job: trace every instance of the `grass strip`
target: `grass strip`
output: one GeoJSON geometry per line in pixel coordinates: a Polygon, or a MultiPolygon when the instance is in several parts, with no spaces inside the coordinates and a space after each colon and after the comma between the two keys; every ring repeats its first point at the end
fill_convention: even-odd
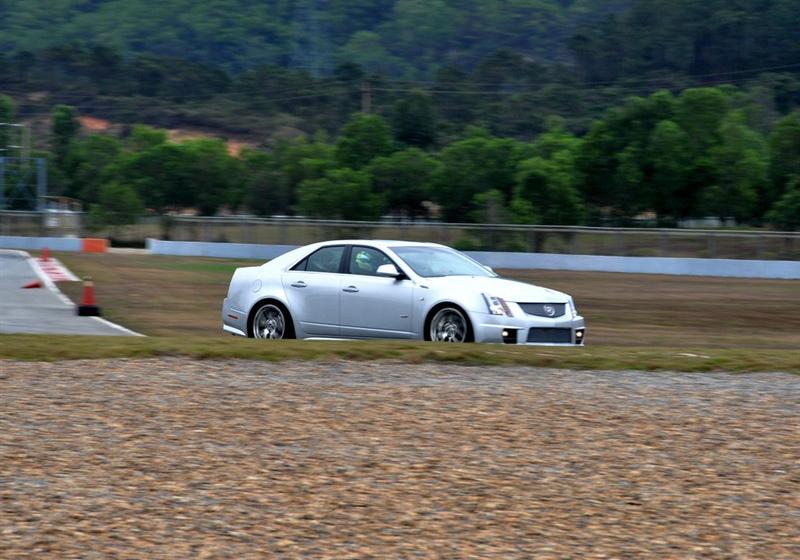
{"type": "Polygon", "coordinates": [[[475,366],[485,365],[551,367],[581,370],[630,370],[699,372],[716,371],[739,372],[788,372],[800,374],[800,351],[737,349],[650,348],[602,346],[579,348],[484,345],[451,345],[404,341],[260,341],[231,337],[115,337],[28,335],[0,335],[0,359],[31,361],[55,361],[81,359],[142,358],[177,356],[200,359],[244,359],[276,362],[292,360],[320,361],[341,360],[367,361],[392,360],[410,363],[441,362],[475,366]]]}

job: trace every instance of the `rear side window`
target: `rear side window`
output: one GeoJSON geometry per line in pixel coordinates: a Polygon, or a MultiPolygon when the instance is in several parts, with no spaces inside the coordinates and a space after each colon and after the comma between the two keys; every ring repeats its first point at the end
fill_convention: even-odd
{"type": "Polygon", "coordinates": [[[319,249],[298,263],[292,270],[302,270],[314,272],[322,272],[339,273],[341,259],[345,248],[344,246],[332,246],[319,249]]]}

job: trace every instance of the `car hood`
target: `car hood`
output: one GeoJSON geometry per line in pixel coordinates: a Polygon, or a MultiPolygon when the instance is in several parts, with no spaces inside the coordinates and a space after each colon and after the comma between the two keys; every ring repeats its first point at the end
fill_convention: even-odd
{"type": "Polygon", "coordinates": [[[567,294],[539,286],[497,277],[448,276],[442,277],[423,278],[422,284],[435,289],[444,289],[456,292],[463,292],[467,290],[485,293],[491,296],[501,297],[509,302],[564,303],[571,298],[567,294]]]}

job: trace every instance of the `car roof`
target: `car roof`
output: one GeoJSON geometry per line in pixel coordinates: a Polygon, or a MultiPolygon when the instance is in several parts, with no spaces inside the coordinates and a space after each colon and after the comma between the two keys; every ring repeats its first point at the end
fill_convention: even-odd
{"type": "Polygon", "coordinates": [[[440,244],[425,242],[394,240],[355,239],[345,239],[341,240],[332,240],[313,244],[320,247],[331,245],[366,245],[378,248],[388,248],[406,246],[418,246],[441,247],[446,247],[440,244]]]}

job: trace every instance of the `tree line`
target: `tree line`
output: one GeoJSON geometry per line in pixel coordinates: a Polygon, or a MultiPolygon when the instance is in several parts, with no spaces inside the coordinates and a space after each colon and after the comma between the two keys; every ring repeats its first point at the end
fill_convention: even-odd
{"type": "Polygon", "coordinates": [[[675,70],[620,76],[616,79],[589,81],[582,64],[542,63],[506,48],[485,53],[469,68],[441,64],[428,81],[396,80],[389,74],[376,73],[355,62],[343,61],[328,74],[315,76],[308,70],[265,65],[230,73],[217,66],[177,57],[124,53],[108,46],[71,44],[30,51],[0,53],[0,92],[15,98],[19,118],[30,121],[58,104],[72,105],[81,113],[128,125],[143,123],[162,128],[192,127],[212,130],[219,134],[240,137],[270,145],[287,136],[312,135],[321,130],[335,137],[351,113],[366,109],[392,120],[399,109],[414,117],[413,107],[424,97],[436,120],[409,122],[408,129],[434,127],[431,142],[439,147],[461,137],[469,126],[480,126],[494,135],[531,140],[546,130],[550,116],[562,117],[568,130],[581,135],[611,106],[622,104],[630,95],[646,96],[663,88],[677,94],[684,89],[729,83],[737,86],[738,103],[753,105],[752,111],[761,111],[760,122],[753,124],[764,134],[777,119],[800,107],[800,65],[792,68],[754,66],[739,73],[691,75],[675,70]]]}
{"type": "Polygon", "coordinates": [[[327,75],[344,62],[354,62],[370,73],[388,75],[395,79],[431,79],[441,67],[472,69],[491,52],[504,49],[540,64],[576,62],[585,81],[662,78],[676,79],[684,75],[737,73],[744,69],[798,64],[800,49],[797,37],[798,0],[511,0],[341,0],[333,3],[316,0],[278,0],[265,2],[243,0],[185,1],[112,0],[72,2],[45,0],[3,0],[0,4],[0,51],[29,51],[75,44],[104,44],[127,56],[150,55],[186,59],[190,62],[211,65],[235,73],[261,66],[307,69],[315,76],[327,75]]]}
{"type": "Polygon", "coordinates": [[[0,5],[0,50],[28,50],[87,42],[102,43],[124,53],[186,58],[192,62],[217,66],[233,73],[263,65],[308,69],[315,75],[328,74],[343,61],[354,61],[372,73],[388,74],[396,78],[429,78],[442,63],[467,68],[500,45],[541,60],[563,59],[568,55],[564,40],[580,25],[593,23],[632,4],[630,0],[384,0],[341,0],[333,3],[316,0],[278,0],[267,2],[240,0],[218,0],[203,2],[168,0],[156,3],[145,0],[116,0],[69,2],[46,0],[3,0],[0,5]]]}
{"type": "MultiPolygon", "coordinates": [[[[738,223],[794,229],[800,225],[800,110],[787,114],[763,130],[762,115],[743,90],[730,86],[687,89],[677,96],[664,90],[645,97],[630,97],[592,122],[584,134],[573,134],[557,116],[549,119],[543,132],[530,141],[495,135],[484,128],[468,126],[463,135],[446,143],[435,142],[435,127],[421,125],[436,121],[428,98],[420,92],[418,100],[399,106],[390,120],[374,114],[353,113],[336,137],[324,134],[279,142],[268,149],[247,149],[237,156],[231,155],[221,139],[201,139],[170,143],[165,131],[142,125],[133,126],[123,137],[80,133],[75,109],[62,105],[53,110],[49,173],[55,191],[83,200],[98,218],[112,223],[132,219],[146,209],[161,213],[190,208],[207,215],[223,211],[264,215],[295,215],[353,220],[374,220],[386,215],[408,218],[439,218],[450,221],[495,222],[530,224],[623,224],[644,218],[661,225],[672,225],[686,217],[715,216],[735,219],[738,223]]],[[[8,98],[0,102],[0,113],[14,110],[8,98]]]]}

